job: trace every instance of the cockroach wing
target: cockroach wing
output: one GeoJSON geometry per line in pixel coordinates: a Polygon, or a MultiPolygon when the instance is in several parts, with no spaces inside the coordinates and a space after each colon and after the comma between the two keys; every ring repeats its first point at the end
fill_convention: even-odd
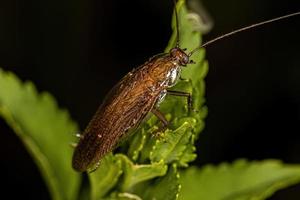
{"type": "MultiPolygon", "coordinates": [[[[154,105],[159,95],[160,90],[154,93],[145,87],[145,82],[147,82],[147,70],[152,63],[151,60],[139,68],[130,72],[116,85],[110,91],[86,128],[74,152],[72,164],[74,169],[78,171],[85,171],[91,168],[107,153],[113,150],[113,149],[120,139],[128,130],[136,127],[145,117],[154,105]]],[[[154,58],[155,61],[158,58],[154,58]]]]}

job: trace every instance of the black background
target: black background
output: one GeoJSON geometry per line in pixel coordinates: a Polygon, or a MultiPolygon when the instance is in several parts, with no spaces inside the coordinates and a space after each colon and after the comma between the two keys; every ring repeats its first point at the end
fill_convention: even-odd
{"type": "MultiPolygon", "coordinates": [[[[130,69],[139,65],[153,55],[162,52],[171,34],[170,23],[173,5],[171,0],[129,1],[105,0],[90,0],[82,1],[60,0],[2,1],[0,3],[0,67],[13,71],[23,80],[32,80],[40,91],[48,90],[57,98],[60,106],[68,109],[73,117],[83,129],[108,90],[130,69]]],[[[198,140],[198,158],[195,164],[218,163],[242,157],[252,159],[278,158],[290,163],[299,163],[300,141],[299,121],[300,117],[300,37],[300,17],[296,17],[271,24],[251,31],[245,32],[219,42],[207,48],[207,58],[210,64],[209,74],[206,79],[207,87],[206,97],[209,113],[206,122],[206,128],[198,140]]],[[[27,199],[49,199],[49,195],[36,167],[20,141],[1,118],[0,125],[1,181],[6,185],[1,187],[2,195],[9,195],[11,200],[20,197],[27,199]]],[[[205,0],[203,3],[214,20],[215,27],[203,40],[208,40],[223,33],[257,22],[300,10],[300,1],[246,0],[242,1],[234,0],[221,1],[213,0],[205,0]]],[[[277,192],[270,200],[295,200],[300,198],[300,187],[295,186],[286,190],[277,192]]]]}

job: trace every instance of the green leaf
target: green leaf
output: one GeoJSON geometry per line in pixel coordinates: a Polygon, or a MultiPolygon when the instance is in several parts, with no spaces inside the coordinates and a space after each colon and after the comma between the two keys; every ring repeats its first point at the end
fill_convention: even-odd
{"type": "Polygon", "coordinates": [[[67,111],[59,109],[53,97],[48,93],[43,93],[39,94],[34,86],[31,82],[22,83],[14,74],[0,70],[0,114],[20,138],[38,166],[43,177],[47,184],[53,199],[58,200],[69,200],[76,199],[81,178],[79,174],[73,171],[71,167],[71,159],[73,149],[69,146],[70,142],[74,139],[72,134],[77,133],[77,125],[71,120],[67,111]]]}
{"type": "Polygon", "coordinates": [[[130,142],[129,148],[127,153],[128,157],[132,159],[133,161],[137,161],[138,158],[146,142],[147,137],[146,136],[145,129],[143,128],[141,129],[140,129],[139,133],[134,136],[130,142]]]}
{"type": "Polygon", "coordinates": [[[195,124],[195,120],[192,118],[182,120],[184,121],[180,127],[173,131],[166,131],[165,134],[166,135],[163,140],[157,140],[155,145],[153,146],[153,150],[150,154],[150,158],[152,162],[158,162],[162,161],[168,164],[174,162],[179,161],[179,160],[183,155],[183,153],[187,147],[191,145],[191,143],[190,139],[192,135],[191,129],[195,124]]]}
{"type": "Polygon", "coordinates": [[[94,200],[100,199],[100,198],[105,196],[118,182],[120,175],[123,173],[121,160],[117,159],[111,154],[109,154],[102,159],[98,169],[94,172],[93,173],[89,173],[89,178],[91,185],[91,199],[94,200]]]}
{"type": "Polygon", "coordinates": [[[226,163],[216,166],[209,165],[202,168],[192,167],[182,172],[180,182],[182,185],[182,191],[178,199],[191,200],[205,199],[214,200],[262,200],[272,195],[277,190],[287,187],[300,181],[300,165],[293,165],[283,164],[279,161],[275,160],[255,161],[249,162],[245,160],[237,160],[231,165],[226,163]]]}
{"type": "MultiPolygon", "coordinates": [[[[201,132],[204,127],[204,123],[203,119],[207,116],[207,109],[204,105],[205,101],[204,94],[205,96],[205,84],[204,79],[208,71],[208,63],[204,60],[205,54],[205,49],[203,48],[193,54],[190,59],[197,63],[195,64],[191,64],[184,68],[182,72],[182,78],[190,80],[186,84],[190,85],[189,88],[183,88],[183,82],[179,83],[171,90],[186,91],[192,93],[193,104],[194,108],[200,112],[188,114],[198,120],[194,130],[197,139],[198,134],[201,132]]],[[[188,18],[188,11],[185,5],[185,0],[179,0],[176,7],[178,11],[179,23],[180,40],[180,44],[181,48],[187,48],[187,52],[191,52],[195,48],[200,46],[202,41],[201,37],[201,33],[195,28],[195,24],[188,18]]],[[[172,113],[178,116],[182,115],[182,110],[178,110],[176,113],[179,104],[178,101],[171,104],[167,104],[166,107],[173,108],[172,113]]],[[[176,45],[176,31],[172,31],[173,33],[165,52],[167,52],[176,45]]],[[[175,18],[173,15],[173,21],[172,25],[174,30],[175,30],[175,18]]]]}
{"type": "Polygon", "coordinates": [[[91,199],[110,198],[114,198],[119,199],[120,193],[116,193],[112,194],[108,198],[108,192],[113,189],[116,191],[122,191],[121,193],[128,194],[125,191],[132,191],[134,186],[139,183],[145,181],[161,176],[165,175],[167,171],[167,166],[163,162],[150,164],[146,165],[141,165],[135,164],[128,159],[125,155],[119,154],[113,156],[111,154],[102,159],[98,169],[94,172],[89,174],[89,178],[91,183],[91,199]],[[122,178],[119,177],[122,175],[122,178]]]}
{"type": "MultiPolygon", "coordinates": [[[[196,151],[196,147],[194,145],[190,145],[188,144],[182,153],[181,157],[180,155],[179,157],[178,164],[179,166],[188,167],[188,163],[194,161],[196,159],[197,155],[195,152],[196,151]]],[[[190,139],[190,144],[194,144],[195,138],[195,137],[193,134],[190,139]]]]}
{"type": "MultiPolygon", "coordinates": [[[[173,89],[185,89],[181,87],[184,83],[189,85],[188,90],[193,95],[194,105],[195,108],[200,110],[203,105],[205,101],[204,97],[205,91],[204,79],[208,71],[208,63],[204,60],[205,52],[204,47],[201,50],[194,53],[191,58],[197,64],[191,64],[183,68],[182,77],[191,81],[187,83],[184,81],[179,82],[173,89]]],[[[201,37],[201,33],[195,28],[195,24],[188,18],[188,11],[185,4],[185,0],[179,0],[176,6],[178,13],[179,22],[180,42],[180,48],[187,48],[187,52],[189,52],[196,48],[200,46],[202,41],[201,37]]],[[[172,26],[174,30],[168,45],[165,50],[165,52],[169,52],[169,50],[175,47],[176,43],[176,39],[177,33],[175,29],[175,16],[173,16],[172,26]]],[[[191,115],[197,118],[203,113],[192,113],[191,115]]],[[[166,106],[170,107],[177,105],[173,103],[172,106],[169,104],[166,106]]],[[[202,117],[198,119],[204,119],[202,117]]],[[[204,118],[206,115],[204,113],[204,118]]]]}
{"type": "Polygon", "coordinates": [[[165,175],[167,171],[167,166],[163,162],[159,162],[151,164],[145,165],[140,165],[134,164],[125,156],[121,154],[116,155],[116,157],[122,161],[124,174],[121,186],[121,191],[129,191],[132,187],[138,183],[152,179],[161,176],[165,175]]]}
{"type": "Polygon", "coordinates": [[[135,194],[130,193],[126,192],[121,192],[119,193],[111,193],[113,194],[109,197],[102,200],[142,200],[142,198],[135,194]]]}
{"type": "Polygon", "coordinates": [[[152,199],[159,200],[172,200],[177,199],[180,191],[181,185],[180,187],[179,180],[179,176],[176,165],[174,164],[173,164],[168,171],[167,175],[154,181],[154,183],[150,184],[144,188],[139,195],[141,196],[143,200],[154,200],[152,199]]]}

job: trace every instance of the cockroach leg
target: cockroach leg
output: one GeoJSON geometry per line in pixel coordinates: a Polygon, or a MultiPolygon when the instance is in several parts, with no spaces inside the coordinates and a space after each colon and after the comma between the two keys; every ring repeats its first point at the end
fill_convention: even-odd
{"type": "Polygon", "coordinates": [[[186,92],[179,91],[167,90],[167,94],[171,95],[176,96],[186,97],[187,99],[188,109],[189,113],[190,111],[197,112],[199,112],[193,108],[192,101],[192,95],[190,93],[186,92]]]}
{"type": "Polygon", "coordinates": [[[164,117],[163,113],[162,113],[156,108],[152,108],[151,112],[160,120],[161,123],[162,121],[162,126],[157,130],[152,133],[154,136],[158,137],[160,136],[160,132],[161,133],[166,129],[169,124],[168,120],[164,117]]]}

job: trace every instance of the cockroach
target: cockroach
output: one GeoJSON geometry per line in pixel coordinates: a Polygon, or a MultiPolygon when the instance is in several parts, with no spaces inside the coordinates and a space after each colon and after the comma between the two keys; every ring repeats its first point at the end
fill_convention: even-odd
{"type": "Polygon", "coordinates": [[[192,110],[192,97],[189,92],[168,90],[175,85],[179,79],[182,68],[194,63],[190,58],[195,52],[221,39],[252,28],[300,14],[300,12],[294,13],[258,23],[233,31],[215,38],[199,46],[190,52],[186,52],[186,49],[182,49],[179,44],[179,36],[178,13],[177,15],[176,5],[174,10],[176,22],[176,46],[167,53],[157,55],[151,58],[146,62],[123,77],[109,92],[81,136],[79,142],[75,148],[73,156],[72,165],[74,169],[80,172],[87,171],[92,171],[97,168],[101,159],[109,152],[111,152],[123,136],[128,135],[128,131],[136,129],[150,111],[163,123],[157,132],[163,131],[168,125],[168,121],[158,109],[159,105],[164,99],[166,95],[181,96],[187,98],[189,110],[192,110]]]}

